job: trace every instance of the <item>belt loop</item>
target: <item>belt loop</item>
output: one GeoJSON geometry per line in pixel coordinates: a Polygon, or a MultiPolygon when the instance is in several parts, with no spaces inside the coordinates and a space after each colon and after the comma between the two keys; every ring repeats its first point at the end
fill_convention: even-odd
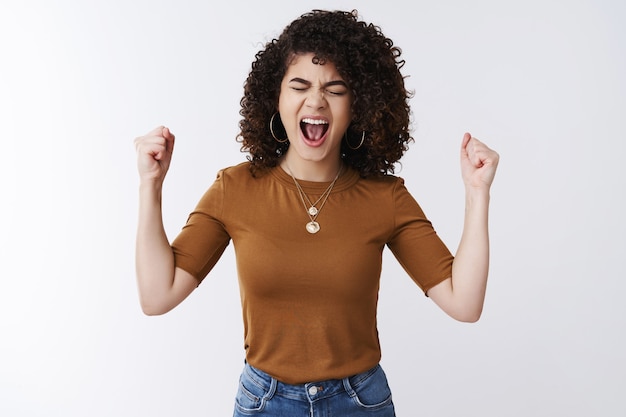
{"type": "Polygon", "coordinates": [[[268,400],[270,400],[275,394],[277,390],[277,386],[278,382],[275,378],[270,376],[271,380],[269,389],[265,397],[268,400]]]}
{"type": "Polygon", "coordinates": [[[343,384],[344,388],[350,397],[354,398],[356,395],[356,394],[351,385],[349,379],[351,378],[347,377],[342,379],[343,384]]]}

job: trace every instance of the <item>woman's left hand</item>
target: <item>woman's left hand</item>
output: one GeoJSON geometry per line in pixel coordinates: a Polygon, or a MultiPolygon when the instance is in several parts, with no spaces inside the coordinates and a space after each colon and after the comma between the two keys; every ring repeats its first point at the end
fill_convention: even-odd
{"type": "Polygon", "coordinates": [[[466,322],[473,322],[479,319],[483,309],[489,266],[489,247],[488,224],[489,190],[494,178],[499,159],[498,153],[494,151],[468,133],[464,134],[461,147],[461,170],[466,192],[466,204],[464,214],[465,218],[462,237],[453,262],[451,277],[443,281],[429,290],[427,294],[444,311],[455,319],[466,322]]]}
{"type": "Polygon", "coordinates": [[[489,189],[493,181],[499,160],[499,154],[474,137],[469,133],[465,133],[462,141],[461,150],[461,170],[463,181],[466,187],[474,189],[476,188],[489,189]]]}

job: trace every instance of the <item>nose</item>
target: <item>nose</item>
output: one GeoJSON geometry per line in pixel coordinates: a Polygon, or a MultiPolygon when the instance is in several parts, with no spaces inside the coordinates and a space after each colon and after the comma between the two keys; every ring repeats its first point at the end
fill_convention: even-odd
{"type": "Polygon", "coordinates": [[[323,89],[319,89],[311,88],[308,97],[307,95],[306,105],[311,108],[316,109],[320,109],[326,107],[326,101],[323,89]]]}

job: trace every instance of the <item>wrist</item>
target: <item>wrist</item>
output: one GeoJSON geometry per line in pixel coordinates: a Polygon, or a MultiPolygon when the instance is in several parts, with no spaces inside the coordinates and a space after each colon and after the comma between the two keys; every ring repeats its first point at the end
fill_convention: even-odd
{"type": "Polygon", "coordinates": [[[140,199],[146,198],[152,200],[156,200],[160,201],[162,193],[162,182],[155,179],[142,179],[139,184],[139,191],[140,199]]]}
{"type": "Polygon", "coordinates": [[[465,201],[466,209],[476,210],[478,209],[479,211],[488,210],[490,199],[490,191],[488,187],[467,187],[465,193],[465,201]]]}
{"type": "Polygon", "coordinates": [[[474,199],[478,199],[489,200],[490,196],[490,186],[479,186],[465,185],[465,194],[466,198],[474,199]]]}

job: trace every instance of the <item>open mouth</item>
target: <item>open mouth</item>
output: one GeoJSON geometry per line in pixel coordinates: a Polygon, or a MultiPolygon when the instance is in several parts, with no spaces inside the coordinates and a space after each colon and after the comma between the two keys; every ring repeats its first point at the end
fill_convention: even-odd
{"type": "Polygon", "coordinates": [[[319,119],[305,118],[300,122],[300,127],[303,134],[305,138],[309,140],[314,141],[321,139],[326,133],[329,127],[328,121],[319,119]]]}

